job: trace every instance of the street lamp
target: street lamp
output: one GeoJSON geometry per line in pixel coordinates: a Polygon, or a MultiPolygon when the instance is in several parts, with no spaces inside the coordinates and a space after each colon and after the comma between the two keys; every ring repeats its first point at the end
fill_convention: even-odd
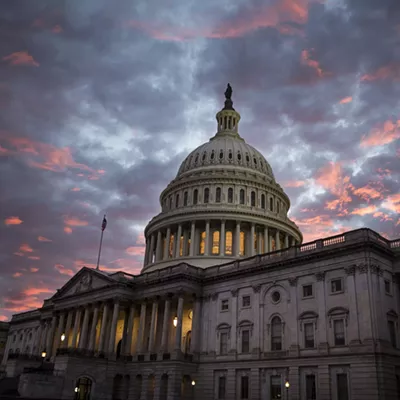
{"type": "Polygon", "coordinates": [[[47,355],[46,351],[42,351],[41,355],[42,359],[41,363],[41,367],[43,367],[43,364],[45,359],[47,355]]]}
{"type": "Polygon", "coordinates": [[[288,392],[289,390],[290,384],[288,380],[287,379],[285,383],[286,391],[286,400],[289,400],[289,396],[288,392]]]}
{"type": "Polygon", "coordinates": [[[193,385],[191,386],[195,386],[196,383],[195,380],[192,380],[191,384],[193,385]]]}
{"type": "Polygon", "coordinates": [[[74,391],[75,389],[75,393],[78,393],[79,389],[78,387],[75,387],[74,391]]]}
{"type": "Polygon", "coordinates": [[[61,336],[61,341],[63,342],[64,341],[66,336],[65,336],[64,332],[61,336]]]}
{"type": "Polygon", "coordinates": [[[173,323],[174,327],[177,327],[178,319],[176,316],[173,320],[173,323]]]}

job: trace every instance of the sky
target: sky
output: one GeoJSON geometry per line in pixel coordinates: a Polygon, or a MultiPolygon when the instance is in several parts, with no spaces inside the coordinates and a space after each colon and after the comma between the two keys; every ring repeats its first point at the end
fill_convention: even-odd
{"type": "Polygon", "coordinates": [[[216,133],[215,115],[223,106],[225,88],[228,82],[232,85],[234,106],[241,116],[239,131],[246,141],[261,151],[272,166],[276,179],[291,199],[290,216],[302,230],[305,242],[367,226],[389,239],[400,238],[400,2],[396,0],[185,0],[57,0],[4,0],[0,6],[0,310],[0,320],[8,320],[12,314],[38,307],[83,266],[94,267],[96,263],[103,215],[107,213],[108,224],[104,234],[101,270],[140,273],[144,251],[143,229],[149,220],[160,211],[159,194],[175,176],[181,162],[189,152],[216,133]]]}

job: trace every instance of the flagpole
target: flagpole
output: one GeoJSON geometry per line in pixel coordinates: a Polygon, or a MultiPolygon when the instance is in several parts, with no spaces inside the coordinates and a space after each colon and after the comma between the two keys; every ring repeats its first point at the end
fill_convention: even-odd
{"type": "Polygon", "coordinates": [[[107,223],[106,219],[106,215],[104,215],[103,221],[101,229],[101,235],[99,248],[98,257],[97,263],[96,270],[99,270],[100,259],[102,246],[103,237],[104,231],[106,227],[107,223]]]}

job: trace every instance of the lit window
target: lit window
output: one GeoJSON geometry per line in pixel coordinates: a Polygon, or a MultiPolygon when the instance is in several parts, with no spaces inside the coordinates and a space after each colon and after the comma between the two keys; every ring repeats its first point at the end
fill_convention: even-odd
{"type": "Polygon", "coordinates": [[[205,205],[207,203],[209,203],[209,188],[205,188],[204,191],[204,201],[205,205]]]}
{"type": "Polygon", "coordinates": [[[226,232],[225,249],[225,254],[228,255],[232,255],[232,249],[233,239],[233,235],[232,231],[228,231],[226,232]]]}
{"type": "Polygon", "coordinates": [[[205,251],[205,247],[206,233],[207,232],[203,231],[200,236],[200,244],[199,249],[200,255],[204,255],[205,251]]]}
{"type": "Polygon", "coordinates": [[[277,351],[282,350],[282,325],[281,321],[279,317],[276,316],[272,319],[271,324],[271,350],[273,351],[277,351]]]}
{"type": "Polygon", "coordinates": [[[219,253],[220,234],[220,232],[219,231],[215,231],[213,232],[212,241],[212,254],[214,255],[218,255],[219,253]]]}
{"type": "Polygon", "coordinates": [[[304,326],[304,334],[305,348],[314,348],[314,324],[312,323],[305,323],[304,326]]]}
{"type": "Polygon", "coordinates": [[[220,354],[223,355],[227,354],[228,352],[228,333],[226,332],[221,332],[220,335],[220,354]]]}
{"type": "Polygon", "coordinates": [[[256,252],[257,251],[258,245],[258,236],[257,232],[254,233],[253,242],[253,248],[256,252]]]}
{"type": "Polygon", "coordinates": [[[183,255],[184,243],[184,237],[182,236],[180,237],[179,250],[179,254],[182,258],[183,255]]]}
{"type": "Polygon", "coordinates": [[[225,311],[229,310],[229,300],[222,300],[221,303],[221,311],[225,311]]]}
{"type": "Polygon", "coordinates": [[[251,299],[250,296],[243,296],[242,301],[242,307],[250,307],[251,303],[251,299]]]}
{"type": "Polygon", "coordinates": [[[245,193],[244,189],[241,189],[240,192],[240,204],[245,204],[245,193]]]}
{"type": "Polygon", "coordinates": [[[343,283],[341,278],[337,279],[333,279],[331,282],[331,292],[334,293],[342,292],[343,290],[343,283]]]}
{"type": "Polygon", "coordinates": [[[254,207],[256,206],[256,194],[253,190],[251,193],[251,206],[254,207]]]}
{"type": "Polygon", "coordinates": [[[228,203],[233,203],[233,190],[234,189],[230,188],[228,190],[228,203]]]}
{"type": "Polygon", "coordinates": [[[241,256],[245,255],[245,242],[246,236],[245,238],[245,233],[246,232],[242,231],[240,233],[240,244],[239,255],[241,256]]]}
{"type": "Polygon", "coordinates": [[[345,338],[344,325],[344,321],[343,319],[333,320],[334,324],[333,326],[334,330],[334,342],[335,346],[338,346],[345,345],[345,338]]]}
{"type": "Polygon", "coordinates": [[[221,202],[221,189],[222,188],[218,187],[216,189],[216,202],[219,203],[221,202]]]}
{"type": "Polygon", "coordinates": [[[175,238],[174,235],[172,235],[170,236],[169,251],[169,258],[173,258],[174,241],[175,238]]]}

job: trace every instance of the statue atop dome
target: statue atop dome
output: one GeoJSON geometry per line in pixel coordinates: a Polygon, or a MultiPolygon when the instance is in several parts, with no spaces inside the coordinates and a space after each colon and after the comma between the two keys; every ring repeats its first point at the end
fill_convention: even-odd
{"type": "Polygon", "coordinates": [[[230,84],[228,82],[227,87],[227,88],[224,94],[225,94],[226,101],[227,100],[231,100],[232,92],[232,88],[230,84]]]}

